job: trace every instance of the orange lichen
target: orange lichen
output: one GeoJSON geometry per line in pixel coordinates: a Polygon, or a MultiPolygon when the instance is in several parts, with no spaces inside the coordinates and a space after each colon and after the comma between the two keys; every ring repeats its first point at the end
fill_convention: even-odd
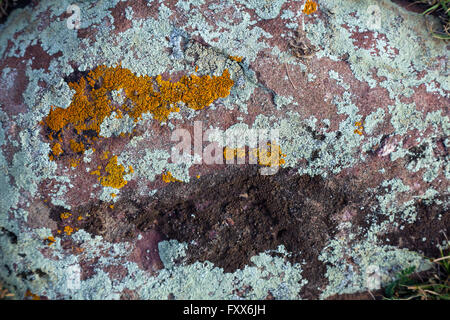
{"type": "Polygon", "coordinates": [[[363,133],[364,128],[363,126],[363,122],[358,122],[360,121],[356,122],[355,121],[355,126],[358,128],[354,130],[354,133],[356,133],[360,135],[364,134],[363,133]]]}
{"type": "Polygon", "coordinates": [[[251,159],[257,159],[259,165],[268,166],[277,166],[281,165],[285,163],[285,158],[286,154],[283,154],[279,145],[268,142],[267,147],[251,148],[249,151],[251,159]]]}
{"type": "Polygon", "coordinates": [[[89,174],[93,175],[97,175],[100,176],[100,171],[98,170],[94,170],[96,171],[93,171],[89,174]]]}
{"type": "Polygon", "coordinates": [[[236,148],[235,150],[235,154],[237,158],[245,158],[245,152],[246,154],[245,148],[236,148]]]}
{"type": "Polygon", "coordinates": [[[229,56],[230,59],[234,61],[239,62],[239,63],[242,62],[243,58],[244,57],[238,56],[229,56]]]}
{"type": "Polygon", "coordinates": [[[270,143],[267,143],[268,148],[263,148],[261,147],[257,149],[257,153],[258,161],[259,164],[265,166],[278,166],[285,163],[284,156],[285,158],[286,154],[283,154],[279,145],[270,143]]]}
{"type": "Polygon", "coordinates": [[[109,155],[109,151],[104,151],[102,155],[102,159],[104,160],[108,159],[109,155]]]}
{"type": "Polygon", "coordinates": [[[50,246],[56,242],[55,238],[52,236],[50,236],[45,239],[46,240],[48,245],[50,246]]]}
{"type": "Polygon", "coordinates": [[[109,195],[113,198],[115,198],[117,195],[118,194],[112,193],[109,195]]]}
{"type": "Polygon", "coordinates": [[[80,221],[84,218],[82,216],[78,216],[77,219],[79,221],[80,221]]]}
{"type": "Polygon", "coordinates": [[[64,232],[68,235],[70,236],[73,232],[75,230],[70,226],[65,226],[64,228],[64,232]]]}
{"type": "Polygon", "coordinates": [[[111,204],[109,207],[112,209],[114,209],[114,205],[111,204]]]}
{"type": "Polygon", "coordinates": [[[36,294],[34,294],[29,290],[27,290],[25,294],[25,297],[32,297],[32,300],[40,300],[40,296],[36,294]]]}
{"type": "Polygon", "coordinates": [[[221,76],[183,76],[178,82],[164,81],[160,75],[155,78],[147,76],[136,76],[129,70],[120,66],[112,67],[102,65],[89,72],[86,78],[82,78],[77,82],[70,82],[69,87],[75,91],[72,102],[66,109],[52,106],[48,115],[43,121],[60,140],[60,134],[69,124],[80,134],[86,130],[93,130],[99,135],[101,122],[115,110],[119,116],[124,111],[136,121],[141,118],[143,113],[150,112],[154,119],[161,121],[167,120],[168,115],[180,109],[175,105],[179,102],[184,102],[191,108],[198,110],[210,105],[214,100],[228,96],[234,83],[230,76],[229,71],[225,70],[221,76]],[[121,111],[114,106],[108,95],[111,91],[123,89],[125,96],[131,103],[131,107],[124,105],[121,111]]]}
{"type": "Polygon", "coordinates": [[[223,154],[226,161],[227,160],[231,160],[235,158],[236,153],[234,148],[225,147],[224,150],[223,154]]]}
{"type": "Polygon", "coordinates": [[[225,160],[231,160],[235,158],[245,158],[246,152],[245,148],[235,148],[225,147],[224,150],[224,156],[225,160]]]}
{"type": "Polygon", "coordinates": [[[77,142],[73,139],[71,139],[70,142],[70,147],[73,152],[78,153],[83,153],[85,149],[84,144],[81,142],[77,142]]]}
{"type": "Polygon", "coordinates": [[[61,213],[60,216],[61,219],[68,219],[72,214],[69,212],[63,212],[65,213],[61,213]]]}
{"type": "Polygon", "coordinates": [[[71,167],[75,168],[76,167],[77,167],[80,162],[81,159],[70,159],[70,163],[71,167]]]}
{"type": "Polygon", "coordinates": [[[100,181],[103,186],[107,186],[119,189],[123,187],[127,184],[127,182],[124,178],[124,175],[127,174],[123,165],[119,164],[117,164],[117,156],[113,156],[105,168],[105,171],[109,174],[106,176],[102,177],[100,181]]]}
{"type": "Polygon", "coordinates": [[[63,153],[63,151],[61,147],[60,143],[55,143],[52,148],[52,151],[53,155],[58,156],[63,153]]]}
{"type": "Polygon", "coordinates": [[[123,118],[123,114],[121,110],[117,109],[119,110],[116,110],[116,116],[114,116],[118,119],[119,119],[123,118]]]}
{"type": "Polygon", "coordinates": [[[168,171],[162,175],[162,179],[165,183],[176,182],[182,182],[182,181],[177,179],[173,177],[170,171],[168,171]]]}
{"type": "MultiPolygon", "coordinates": [[[[284,157],[287,155],[281,152],[281,147],[275,144],[267,143],[267,148],[259,147],[261,148],[250,148],[249,151],[250,157],[253,159],[257,159],[258,164],[266,166],[274,166],[280,165],[285,163],[284,157]]],[[[236,158],[245,158],[246,154],[246,148],[236,148],[224,147],[224,156],[225,160],[232,160],[236,158]]]]}
{"type": "Polygon", "coordinates": [[[307,0],[304,7],[303,12],[308,15],[315,12],[316,11],[318,6],[316,2],[312,0],[307,0]]]}

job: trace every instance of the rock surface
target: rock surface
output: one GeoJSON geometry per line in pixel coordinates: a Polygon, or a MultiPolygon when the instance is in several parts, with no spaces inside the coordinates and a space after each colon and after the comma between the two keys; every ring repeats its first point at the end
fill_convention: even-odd
{"type": "Polygon", "coordinates": [[[448,247],[450,172],[448,149],[450,145],[448,43],[430,37],[427,26],[438,22],[432,17],[425,17],[386,0],[374,6],[372,1],[318,1],[318,10],[308,15],[302,12],[305,1],[267,0],[239,0],[81,1],[73,7],[69,1],[39,1],[12,12],[0,30],[0,281],[19,298],[32,295],[50,299],[265,299],[316,299],[377,289],[391,281],[397,272],[412,265],[423,271],[430,267],[425,257],[437,256],[440,247],[448,247]],[[189,135],[189,153],[179,162],[174,161],[173,151],[179,144],[179,134],[189,135]],[[271,152],[260,150],[244,135],[259,132],[260,146],[269,142],[271,152]],[[218,162],[207,163],[211,148],[218,162]],[[262,161],[264,153],[272,162],[262,161]],[[270,134],[261,139],[264,129],[270,134]]]}

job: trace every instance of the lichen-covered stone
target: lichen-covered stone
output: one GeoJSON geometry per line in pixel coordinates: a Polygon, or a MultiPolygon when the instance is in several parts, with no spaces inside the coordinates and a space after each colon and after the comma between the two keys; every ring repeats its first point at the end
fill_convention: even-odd
{"type": "Polygon", "coordinates": [[[166,299],[169,294],[181,299],[263,299],[270,295],[278,299],[314,299],[366,290],[375,269],[383,287],[402,269],[413,265],[419,270],[430,268],[426,257],[449,245],[444,235],[449,232],[449,119],[448,44],[429,36],[427,25],[437,23],[435,18],[411,12],[388,0],[378,1],[381,23],[374,22],[369,9],[373,1],[318,1],[317,11],[304,14],[304,1],[203,0],[153,1],[78,1],[80,28],[69,27],[77,12],[67,13],[70,1],[38,1],[12,12],[0,29],[0,259],[0,281],[20,299],[31,294],[52,299],[124,299],[130,296],[143,299],[166,299]],[[176,129],[191,133],[193,150],[197,124],[212,132],[202,145],[233,149],[233,159],[255,146],[243,136],[251,130],[276,130],[280,169],[273,175],[259,176],[253,168],[259,164],[205,164],[202,154],[191,152],[181,164],[171,161],[176,129]],[[316,245],[302,246],[299,237],[305,237],[316,245]],[[224,139],[227,134],[237,137],[234,142],[224,139]],[[79,283],[70,277],[80,271],[79,283]]]}

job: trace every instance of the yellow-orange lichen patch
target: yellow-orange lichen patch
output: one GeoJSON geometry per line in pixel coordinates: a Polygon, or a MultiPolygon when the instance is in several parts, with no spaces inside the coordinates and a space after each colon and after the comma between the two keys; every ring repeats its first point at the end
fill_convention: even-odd
{"type": "Polygon", "coordinates": [[[100,183],[104,186],[112,187],[118,189],[124,187],[127,183],[128,182],[124,179],[124,175],[127,174],[123,165],[117,163],[117,156],[113,156],[105,168],[105,170],[108,174],[108,175],[101,178],[100,183]]]}
{"type": "Polygon", "coordinates": [[[60,139],[60,134],[64,128],[71,124],[79,135],[85,130],[93,130],[99,135],[101,122],[115,110],[120,117],[123,110],[137,121],[143,113],[150,112],[154,118],[161,121],[166,120],[169,114],[180,110],[175,105],[179,102],[184,102],[191,108],[198,110],[210,105],[215,99],[228,96],[234,83],[226,69],[221,76],[183,76],[178,82],[164,81],[159,75],[155,78],[147,76],[136,76],[129,70],[120,66],[112,67],[101,65],[90,72],[86,78],[82,78],[77,82],[70,82],[69,87],[75,91],[72,102],[67,109],[52,106],[48,115],[43,121],[60,139]],[[123,89],[126,97],[131,103],[131,107],[124,105],[121,110],[114,106],[108,95],[111,91],[123,89]]]}
{"type": "Polygon", "coordinates": [[[83,153],[85,149],[84,144],[81,142],[77,142],[73,139],[71,139],[70,142],[70,147],[73,152],[78,153],[83,153]]]}
{"type": "Polygon", "coordinates": [[[307,0],[304,7],[303,12],[308,15],[315,12],[316,11],[318,6],[316,2],[312,0],[307,0]]]}
{"type": "Polygon", "coordinates": [[[235,158],[236,153],[234,148],[226,147],[225,146],[223,153],[225,161],[226,160],[231,160],[235,158]]]}
{"type": "Polygon", "coordinates": [[[61,213],[60,216],[61,219],[68,219],[72,214],[69,212],[63,212],[65,213],[61,213]]]}
{"type": "Polygon", "coordinates": [[[261,147],[252,151],[254,156],[256,155],[258,160],[258,164],[265,166],[277,166],[281,165],[285,163],[285,159],[283,158],[287,155],[282,153],[281,148],[279,145],[271,143],[267,143],[268,148],[263,148],[261,147]]]}
{"type": "Polygon", "coordinates": [[[52,147],[52,151],[53,155],[58,156],[63,153],[63,151],[61,147],[60,143],[55,143],[52,147]]]}
{"type": "Polygon", "coordinates": [[[65,226],[64,228],[64,232],[68,235],[70,236],[74,231],[74,229],[70,226],[65,226]]]}
{"type": "Polygon", "coordinates": [[[356,133],[360,135],[364,134],[363,133],[364,128],[363,123],[364,122],[359,121],[357,122],[355,122],[355,126],[358,128],[354,130],[354,133],[356,133]]]}
{"type": "Polygon", "coordinates": [[[243,58],[244,57],[238,56],[229,56],[229,60],[230,59],[234,61],[239,62],[239,63],[242,62],[243,58]]]}
{"type": "Polygon", "coordinates": [[[82,159],[70,159],[70,163],[71,167],[75,168],[76,167],[77,167],[81,160],[82,159]]]}
{"type": "Polygon", "coordinates": [[[31,297],[33,301],[34,300],[40,300],[40,296],[36,294],[34,294],[29,290],[27,290],[25,294],[25,297],[31,297]]]}
{"type": "Polygon", "coordinates": [[[123,118],[123,114],[121,110],[119,109],[116,110],[116,116],[114,116],[118,119],[119,119],[123,118]]]}
{"type": "Polygon", "coordinates": [[[173,177],[170,171],[168,171],[162,175],[162,179],[165,183],[176,182],[182,182],[182,181],[177,179],[173,177]]]}
{"type": "Polygon", "coordinates": [[[245,148],[236,148],[235,150],[235,154],[237,158],[245,158],[245,152],[246,154],[245,148]]]}
{"type": "Polygon", "coordinates": [[[246,154],[246,152],[245,148],[235,148],[225,147],[224,150],[224,156],[225,160],[231,160],[235,158],[245,158],[246,154]]]}
{"type": "Polygon", "coordinates": [[[55,238],[52,236],[50,236],[45,239],[48,245],[49,246],[50,246],[56,242],[55,238]]]}

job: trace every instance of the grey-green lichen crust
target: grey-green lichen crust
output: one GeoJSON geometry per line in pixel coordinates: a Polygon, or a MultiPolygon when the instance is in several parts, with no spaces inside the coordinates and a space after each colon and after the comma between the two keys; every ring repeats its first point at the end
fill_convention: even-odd
{"type": "MultiPolygon", "coordinates": [[[[77,38],[76,30],[67,30],[66,20],[58,18],[42,28],[40,16],[48,10],[55,17],[60,16],[72,2],[67,0],[42,2],[35,8],[18,9],[11,14],[7,24],[0,26],[0,57],[22,57],[29,45],[39,44],[50,56],[62,52],[62,56],[51,59],[48,70],[31,68],[31,61],[27,62],[26,74],[29,82],[23,94],[27,111],[11,118],[0,109],[0,147],[8,143],[20,147],[9,163],[0,148],[0,227],[19,235],[14,246],[5,232],[0,232],[0,261],[16,273],[39,269],[47,275],[42,277],[35,275],[29,279],[11,278],[7,268],[0,267],[0,279],[8,279],[7,287],[21,297],[28,290],[50,298],[117,299],[123,289],[135,290],[142,299],[166,299],[171,292],[176,298],[195,299],[237,299],[234,289],[248,284],[253,288],[247,298],[264,299],[269,291],[278,299],[299,299],[298,293],[307,281],[301,277],[302,268],[264,252],[252,258],[254,265],[228,274],[210,263],[174,264],[175,257],[183,257],[186,244],[170,241],[160,243],[160,251],[165,267],[156,277],[150,277],[133,262],[121,261],[129,274],[121,281],[112,281],[102,267],[115,264],[129,254],[129,244],[111,244],[98,237],[94,239],[81,230],[73,234],[73,238],[82,242],[87,256],[97,257],[100,247],[113,253],[100,259],[94,276],[82,282],[77,291],[68,287],[69,268],[80,265],[77,256],[64,252],[58,238],[52,249],[53,257],[44,256],[41,251],[49,247],[41,241],[52,234],[49,229],[29,229],[25,225],[28,204],[22,203],[23,195],[36,197],[39,183],[47,179],[58,181],[50,199],[53,204],[70,208],[64,201],[64,195],[71,187],[70,179],[56,175],[56,164],[48,159],[49,144],[42,141],[38,124],[49,111],[51,105],[66,107],[70,104],[73,93],[62,78],[72,73],[71,61],[79,61],[79,71],[89,70],[103,63],[110,66],[120,63],[138,75],[157,75],[169,70],[195,72],[193,66],[187,63],[192,55],[199,55],[198,66],[201,73],[218,75],[227,67],[237,83],[229,97],[221,101],[227,109],[237,108],[247,114],[247,104],[258,83],[250,65],[262,50],[270,47],[266,42],[272,35],[260,28],[246,11],[237,11],[242,22],[230,24],[221,20],[216,25],[226,31],[215,31],[197,7],[205,1],[178,1],[177,8],[190,12],[186,26],[195,30],[189,36],[200,36],[215,49],[192,45],[183,53],[185,60],[176,54],[167,54],[167,48],[176,47],[176,40],[188,35],[184,30],[176,31],[170,20],[171,10],[161,2],[159,6],[159,18],[130,19],[133,27],[116,35],[114,44],[110,40],[114,27],[111,11],[121,0],[95,2],[78,1],[81,11],[81,28],[99,24],[94,40],[77,38]],[[4,128],[12,120],[21,130],[17,140],[10,140],[4,128]],[[228,55],[244,56],[243,64],[228,59],[228,55]],[[47,90],[40,87],[39,82],[47,83],[47,90]]],[[[415,88],[425,83],[427,91],[444,95],[449,90],[446,72],[436,62],[434,67],[427,65],[445,54],[445,46],[429,37],[425,28],[413,28],[418,19],[407,19],[414,14],[390,9],[394,4],[386,0],[380,1],[382,25],[376,34],[386,34],[386,40],[377,40],[378,56],[371,55],[370,50],[354,47],[350,31],[365,29],[370,1],[352,1],[352,5],[343,5],[341,0],[320,1],[320,9],[327,13],[327,21],[316,19],[305,26],[308,39],[321,50],[316,55],[338,61],[338,57],[348,52],[350,68],[356,78],[372,87],[377,85],[370,70],[374,68],[378,77],[386,78],[378,84],[387,89],[394,104],[387,107],[395,135],[403,135],[414,128],[422,132],[429,128],[450,136],[449,117],[440,111],[424,114],[414,104],[400,102],[400,95],[410,96],[415,88]],[[427,70],[426,75],[420,79],[409,76],[412,71],[411,59],[417,71],[427,70]],[[402,12],[403,18],[398,20],[395,11],[402,12]],[[403,48],[396,54],[392,48],[403,48]]],[[[298,167],[299,159],[307,159],[308,163],[298,168],[299,174],[330,176],[367,160],[359,151],[366,151],[381,141],[382,135],[372,136],[362,145],[363,137],[353,133],[355,121],[361,121],[361,114],[347,91],[342,96],[333,100],[337,113],[347,116],[338,126],[343,137],[338,137],[337,132],[317,131],[326,137],[318,141],[311,132],[318,127],[316,118],[303,119],[297,112],[287,112],[283,118],[258,115],[252,126],[236,123],[234,128],[279,129],[279,141],[286,156],[285,167],[298,167]]],[[[386,284],[399,269],[412,265],[424,270],[429,265],[417,253],[378,243],[376,235],[387,229],[387,224],[374,224],[367,232],[367,240],[350,245],[338,239],[331,240],[319,258],[329,265],[327,269],[328,286],[322,294],[323,298],[333,294],[359,291],[367,288],[367,276],[375,265],[380,275],[382,284],[386,284]],[[359,270],[343,263],[342,254],[352,258],[359,270]]],[[[154,180],[156,176],[169,169],[177,179],[188,182],[192,158],[182,166],[169,163],[170,154],[165,150],[145,150],[137,157],[132,150],[145,136],[132,139],[117,161],[125,166],[132,165],[136,171],[126,179],[154,180]]],[[[378,196],[381,214],[410,223],[417,219],[411,202],[394,207],[387,205],[396,200],[396,195],[409,190],[400,179],[385,181],[382,186],[391,186],[392,193],[378,196]]],[[[430,147],[432,137],[420,138],[426,146],[424,156],[408,165],[407,170],[414,172],[424,168],[423,180],[430,183],[443,171],[446,178],[450,178],[449,158],[436,159],[430,147]]],[[[285,1],[260,1],[246,0],[239,3],[255,11],[261,19],[272,19],[281,14],[288,20],[299,16],[289,11],[280,12],[285,1]]],[[[136,124],[128,119],[110,117],[102,124],[101,135],[108,137],[131,131],[136,124]]],[[[365,132],[370,135],[389,115],[379,108],[365,118],[365,132]]],[[[280,61],[306,67],[275,46],[271,51],[280,61]]],[[[274,97],[276,107],[281,110],[292,102],[292,97],[278,95],[274,97]]],[[[336,71],[330,70],[329,77],[346,90],[350,87],[336,71]]],[[[390,155],[391,162],[408,154],[400,143],[390,155]]],[[[0,85],[9,84],[15,69],[3,69],[0,85]]],[[[119,190],[105,188],[99,198],[111,202],[110,194],[119,190]]],[[[423,196],[423,201],[433,201],[436,194],[430,187],[423,196]]],[[[113,92],[113,101],[123,103],[120,92],[113,92]]],[[[208,6],[213,13],[221,12],[221,4],[208,6]]],[[[308,72],[308,81],[313,81],[317,75],[308,72]]],[[[281,246],[277,253],[289,255],[281,246]]],[[[293,30],[299,24],[290,20],[293,30]]],[[[134,16],[128,7],[127,18],[134,16]]],[[[89,152],[84,159],[89,162],[89,152]]],[[[448,137],[444,142],[449,147],[448,137]]]]}

